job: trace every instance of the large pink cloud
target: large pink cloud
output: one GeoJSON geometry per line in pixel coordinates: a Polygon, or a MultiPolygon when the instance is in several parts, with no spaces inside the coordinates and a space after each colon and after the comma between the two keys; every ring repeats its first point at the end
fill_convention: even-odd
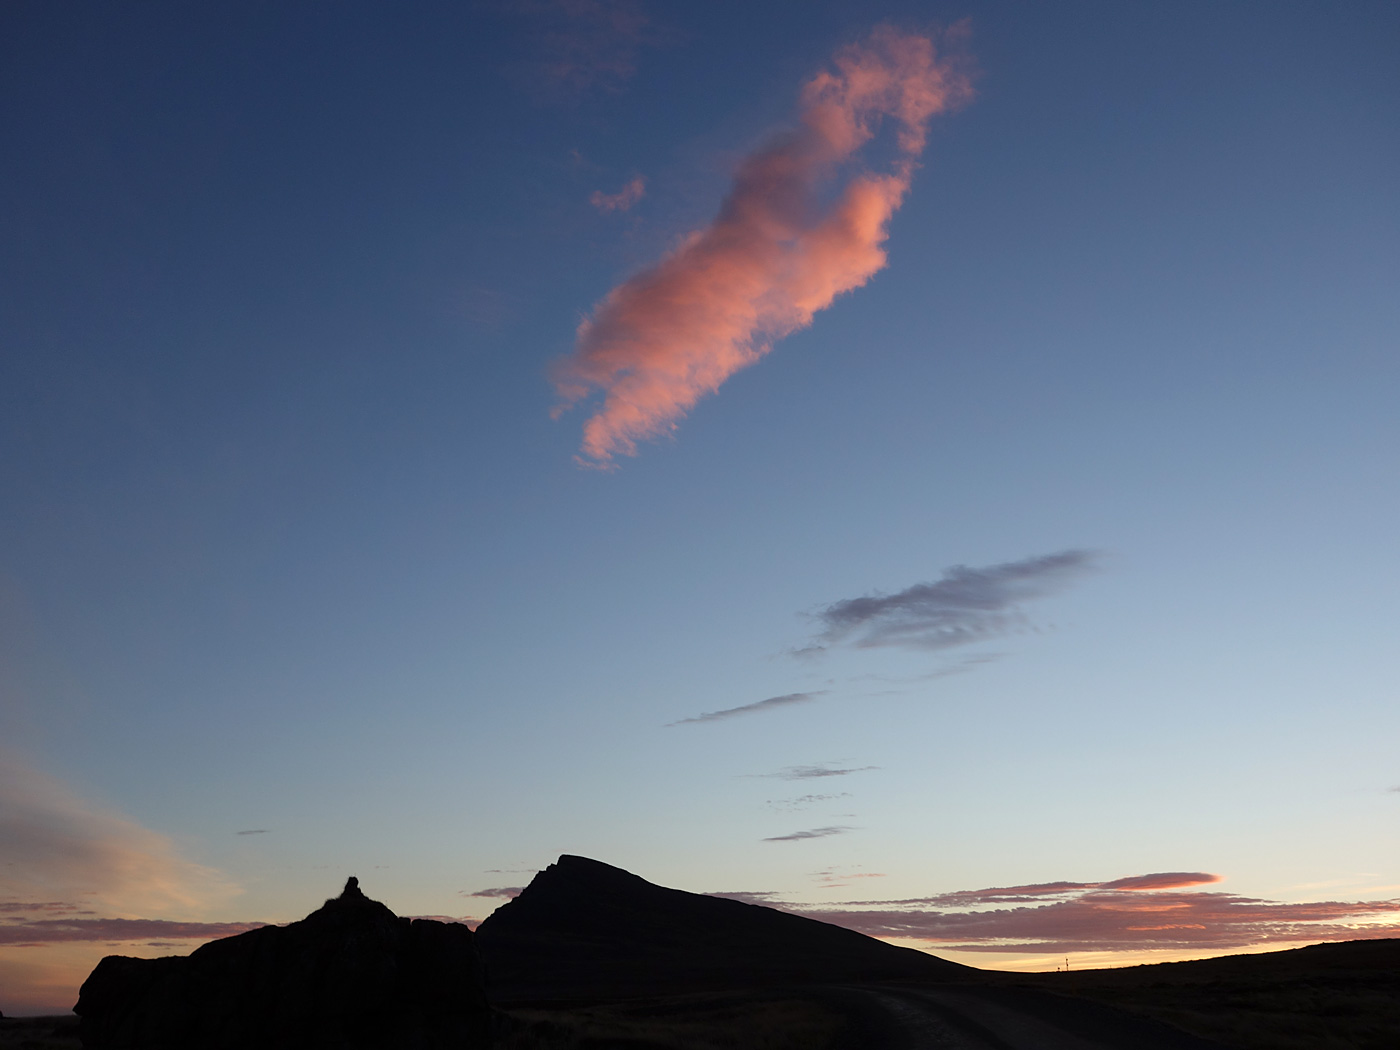
{"type": "Polygon", "coordinates": [[[564,409],[600,391],[604,401],[584,425],[580,462],[606,468],[618,454],[635,455],[637,442],[668,433],[702,396],[714,392],[730,375],[766,355],[776,340],[806,325],[839,295],[863,285],[886,264],[887,222],[903,200],[925,142],[928,120],[972,96],[965,63],[937,52],[933,39],[880,27],[865,42],[845,48],[834,57],[834,70],[820,73],[803,85],[798,126],[743,160],[718,218],[707,228],[690,235],[671,255],[613,289],[578,328],[575,352],[558,364],[553,377],[564,409]],[[894,157],[887,170],[846,173],[885,120],[894,124],[894,157]]]}

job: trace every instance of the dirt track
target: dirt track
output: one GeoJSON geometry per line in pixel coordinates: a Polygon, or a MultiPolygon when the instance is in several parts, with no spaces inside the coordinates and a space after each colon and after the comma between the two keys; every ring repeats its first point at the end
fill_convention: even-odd
{"type": "Polygon", "coordinates": [[[824,1004],[844,1012],[852,1022],[842,1050],[1215,1050],[1217,1045],[1114,1009],[1079,1000],[1021,990],[946,987],[851,986],[832,990],[824,1004]]]}

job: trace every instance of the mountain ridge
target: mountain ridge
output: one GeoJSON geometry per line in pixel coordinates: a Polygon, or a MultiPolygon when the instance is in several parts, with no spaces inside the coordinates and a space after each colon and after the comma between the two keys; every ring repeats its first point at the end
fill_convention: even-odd
{"type": "Polygon", "coordinates": [[[979,971],[913,949],[896,946],[845,928],[770,907],[659,886],[627,871],[589,858],[564,854],[476,928],[492,996],[499,999],[574,998],[654,994],[678,989],[900,979],[965,980],[979,971]]]}

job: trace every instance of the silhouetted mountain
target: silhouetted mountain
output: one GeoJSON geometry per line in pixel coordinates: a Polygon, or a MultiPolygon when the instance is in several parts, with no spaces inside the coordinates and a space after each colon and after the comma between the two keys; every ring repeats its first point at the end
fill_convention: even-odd
{"type": "Polygon", "coordinates": [[[252,1046],[272,1050],[438,1050],[469,1050],[489,1045],[490,1018],[473,933],[462,924],[397,917],[388,907],[365,896],[352,876],[341,895],[299,922],[262,928],[205,944],[188,956],[151,959],[110,956],[102,960],[83,985],[75,1012],[80,1015],[83,1046],[96,1050],[246,1050],[252,1046]]]}
{"type": "Polygon", "coordinates": [[[844,928],[762,906],[661,887],[621,869],[587,858],[565,855],[534,878],[518,897],[499,908],[477,928],[477,941],[485,961],[489,991],[496,1000],[605,997],[709,988],[751,987],[796,982],[836,982],[898,978],[957,979],[979,972],[911,949],[895,946],[844,928]]]}

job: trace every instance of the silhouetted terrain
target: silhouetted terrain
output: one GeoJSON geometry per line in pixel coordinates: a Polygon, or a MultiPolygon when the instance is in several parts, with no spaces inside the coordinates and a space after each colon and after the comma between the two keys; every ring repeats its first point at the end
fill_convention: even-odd
{"type": "Polygon", "coordinates": [[[590,1047],[628,1047],[634,1050],[708,1050],[734,1046],[756,1050],[960,1050],[1206,1050],[1213,1045],[1171,1027],[1108,1005],[994,982],[987,972],[879,941],[854,931],[765,907],[660,887],[621,869],[567,854],[539,874],[519,896],[499,909],[476,930],[491,998],[501,1008],[497,1031],[502,1050],[583,1050],[590,1047]]]}
{"type": "MultiPolygon", "coordinates": [[[[256,1047],[445,1050],[761,1050],[1365,1050],[1400,1049],[1400,940],[1349,942],[1267,954],[1074,973],[1016,974],[970,968],[776,909],[659,887],[621,869],[581,857],[563,856],[472,933],[458,924],[403,919],[361,894],[353,878],[342,895],[299,923],[264,928],[202,946],[189,956],[152,960],[107,957],[84,985],[79,1005],[84,1045],[90,1048],[233,1050],[256,1047]]],[[[0,1020],[0,1050],[63,1050],[77,1045],[77,1030],[58,1019],[0,1020]]]]}
{"type": "Polygon", "coordinates": [[[46,1016],[0,1019],[0,1050],[77,1050],[81,1045],[78,1033],[78,1021],[71,1015],[61,1016],[46,1016]]]}
{"type": "Polygon", "coordinates": [[[1102,970],[1026,975],[1036,986],[1131,1009],[1242,1050],[1395,1050],[1400,1047],[1400,939],[1380,939],[1315,945],[1286,951],[1102,970]]]}
{"type": "Polygon", "coordinates": [[[900,978],[957,979],[978,971],[884,942],[844,928],[765,907],[657,886],[624,870],[587,858],[565,855],[536,876],[519,896],[501,907],[477,928],[477,940],[487,965],[488,990],[494,1000],[594,998],[809,982],[845,982],[900,978]]]}
{"type": "Polygon", "coordinates": [[[473,933],[463,924],[397,917],[388,907],[365,896],[352,876],[341,895],[297,923],[265,927],[205,944],[188,956],[147,959],[112,956],[104,958],[82,986],[75,1012],[80,1015],[83,1045],[94,1050],[313,1050],[421,1050],[444,1047],[472,1050],[489,1044],[490,1018],[473,933]]]}

